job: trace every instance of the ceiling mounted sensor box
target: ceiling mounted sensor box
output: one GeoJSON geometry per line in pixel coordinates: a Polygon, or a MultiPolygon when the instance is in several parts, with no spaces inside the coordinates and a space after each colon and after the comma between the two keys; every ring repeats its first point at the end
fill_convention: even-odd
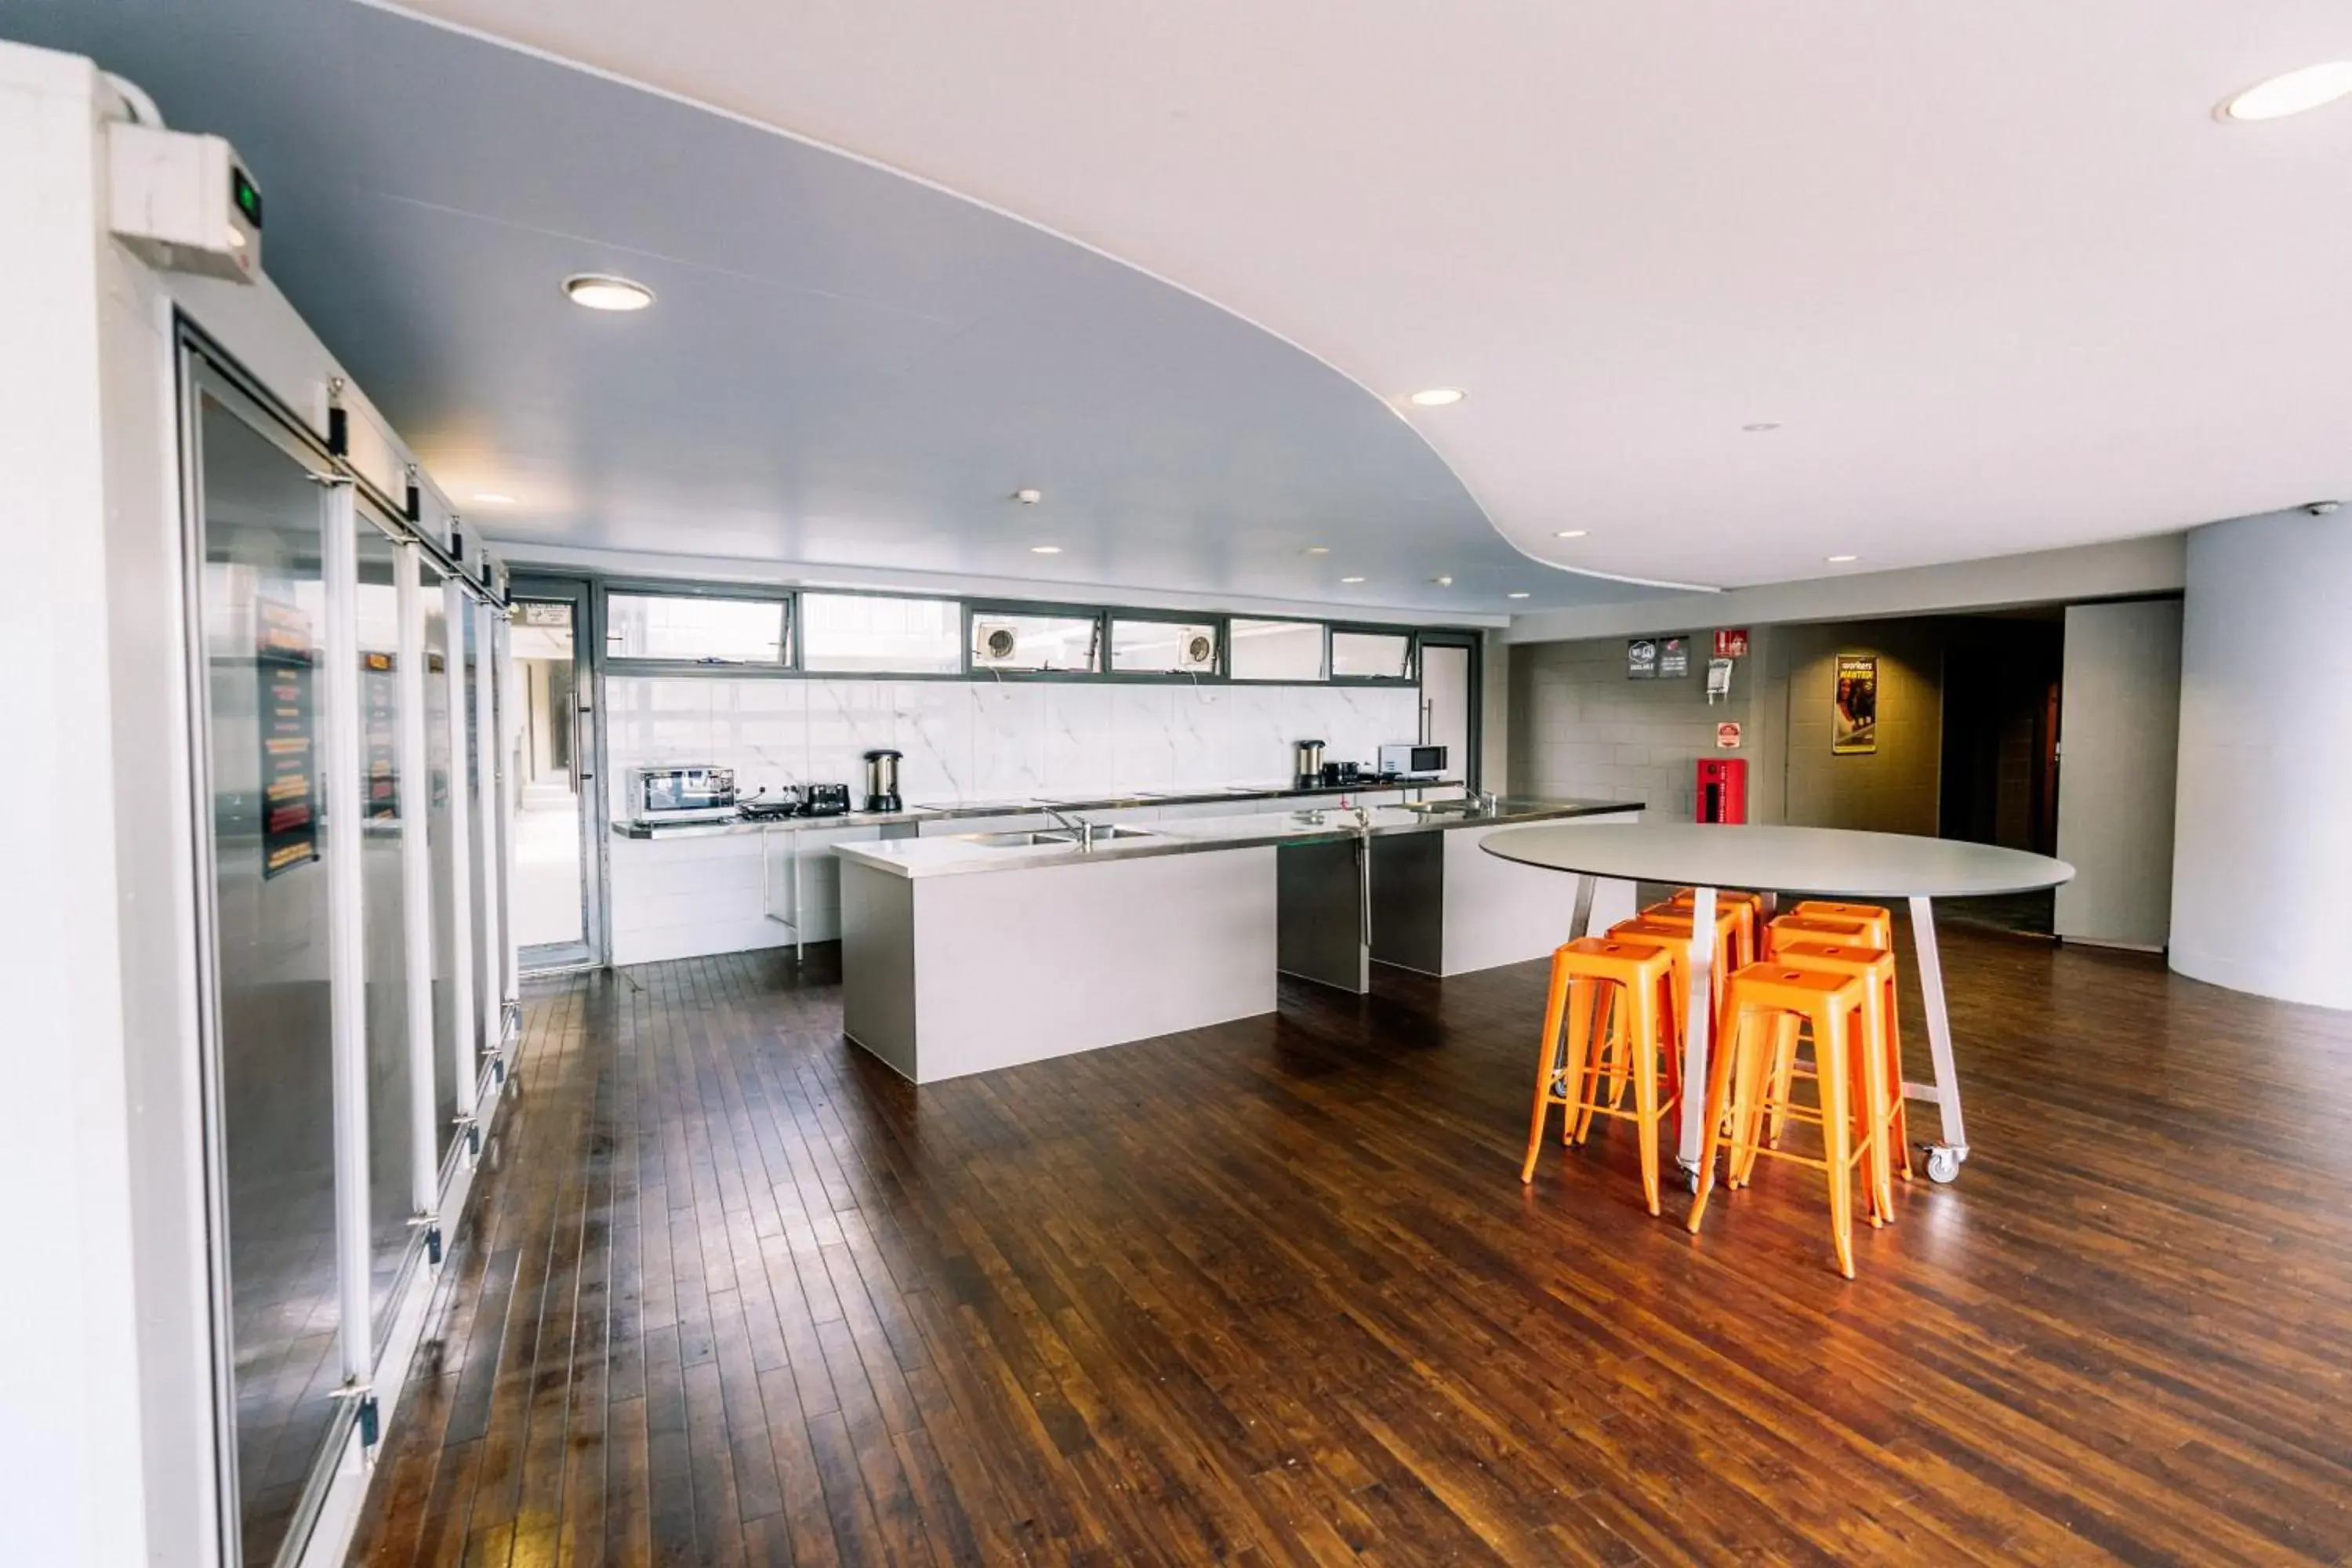
{"type": "Polygon", "coordinates": [[[974,622],[972,638],[972,663],[977,668],[1001,668],[1013,664],[1018,649],[1017,628],[1007,623],[981,620],[974,622]]]}
{"type": "Polygon", "coordinates": [[[263,205],[260,193],[229,144],[220,137],[181,132],[118,121],[108,125],[110,229],[136,253],[156,268],[249,283],[259,274],[263,205]]]}

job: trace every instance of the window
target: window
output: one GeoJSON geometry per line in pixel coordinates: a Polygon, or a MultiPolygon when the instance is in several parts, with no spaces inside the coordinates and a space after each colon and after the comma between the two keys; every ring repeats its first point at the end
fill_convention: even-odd
{"type": "Polygon", "coordinates": [[[786,603],[782,600],[613,592],[606,596],[605,651],[610,659],[686,661],[709,665],[761,665],[782,668],[789,664],[786,603]]]}
{"type": "Polygon", "coordinates": [[[1325,679],[1326,628],[1321,623],[1236,619],[1229,622],[1231,672],[1234,679],[1250,680],[1321,681],[1325,679]]]}
{"type": "Polygon", "coordinates": [[[1215,673],[1218,641],[1216,627],[1212,624],[1150,620],[1114,619],[1112,624],[1110,668],[1113,673],[1215,673]]]}
{"type": "Polygon", "coordinates": [[[1098,656],[1099,617],[1092,616],[1003,613],[975,605],[972,611],[971,662],[975,669],[1095,672],[1101,667],[1098,656]]]}
{"type": "Polygon", "coordinates": [[[800,598],[803,667],[811,672],[881,672],[908,674],[961,674],[962,669],[961,637],[962,609],[961,601],[839,594],[803,593],[800,598]]]}
{"type": "Polygon", "coordinates": [[[1335,679],[1408,679],[1412,675],[1411,637],[1405,633],[1333,631],[1331,637],[1331,675],[1335,679]]]}

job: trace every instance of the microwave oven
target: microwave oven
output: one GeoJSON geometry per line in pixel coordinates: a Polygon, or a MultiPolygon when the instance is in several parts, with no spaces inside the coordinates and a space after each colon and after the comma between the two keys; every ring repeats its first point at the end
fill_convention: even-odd
{"type": "Polygon", "coordinates": [[[1404,742],[1385,742],[1379,747],[1379,769],[1381,775],[1409,778],[1440,778],[1445,773],[1447,763],[1447,748],[1443,745],[1430,745],[1404,742]]]}
{"type": "Polygon", "coordinates": [[[632,819],[639,823],[688,822],[732,819],[738,813],[734,769],[709,763],[632,768],[628,775],[628,802],[632,819]]]}

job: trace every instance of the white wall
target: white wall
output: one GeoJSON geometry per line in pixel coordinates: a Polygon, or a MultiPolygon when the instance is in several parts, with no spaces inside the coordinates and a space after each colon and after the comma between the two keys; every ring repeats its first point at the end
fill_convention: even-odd
{"type": "Polygon", "coordinates": [[[2154,950],[2166,946],[2170,919],[2176,771],[2181,694],[2181,602],[2169,599],[2068,606],[2065,618],[2056,852],[2077,869],[2077,878],[2056,891],[2054,930],[2063,939],[2154,950]]]}
{"type": "Polygon", "coordinates": [[[2352,604],[2352,521],[2293,512],[2230,521],[2197,531],[2189,537],[2182,644],[2179,784],[2175,825],[2170,963],[2180,973],[2237,989],[2336,1008],[2352,1008],[2352,924],[2345,896],[2352,882],[2352,641],[2346,625],[2352,604]]]}
{"type": "Polygon", "coordinates": [[[888,747],[902,750],[901,794],[908,803],[929,804],[1241,784],[1288,784],[1294,740],[1324,738],[1328,759],[1375,762],[1380,742],[1413,738],[1418,694],[1409,688],[1150,684],[609,676],[604,695],[612,816],[625,816],[625,777],[631,765],[712,761],[736,767],[740,790],[792,783],[843,783],[862,796],[864,750],[888,747]]]}
{"type": "Polygon", "coordinates": [[[2185,567],[2183,535],[2169,534],[2096,545],[1903,570],[1860,573],[1698,595],[1675,595],[1516,616],[1507,635],[1515,643],[1603,637],[1635,637],[1702,628],[1778,623],[1885,617],[2173,592],[2182,587],[2185,567]]]}
{"type": "Polygon", "coordinates": [[[0,184],[13,193],[8,244],[0,252],[0,452],[9,494],[0,504],[0,608],[16,658],[0,704],[12,773],[68,787],[73,816],[19,811],[0,816],[0,965],[11,1010],[0,1055],[0,1095],[13,1110],[0,1149],[0,1181],[16,1200],[1,1275],[11,1350],[0,1362],[0,1530],[10,1562],[70,1564],[205,1563],[212,1553],[201,1253],[194,1215],[193,1045],[183,750],[168,409],[160,289],[102,234],[97,121],[108,95],[87,60],[0,44],[0,184]]]}

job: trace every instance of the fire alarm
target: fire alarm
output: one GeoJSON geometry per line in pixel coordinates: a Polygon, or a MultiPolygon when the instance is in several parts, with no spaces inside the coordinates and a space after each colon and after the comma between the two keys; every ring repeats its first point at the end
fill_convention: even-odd
{"type": "Polygon", "coordinates": [[[1042,491],[1034,488],[1023,488],[1013,492],[1013,499],[1024,505],[1034,505],[1042,502],[1042,491]]]}

